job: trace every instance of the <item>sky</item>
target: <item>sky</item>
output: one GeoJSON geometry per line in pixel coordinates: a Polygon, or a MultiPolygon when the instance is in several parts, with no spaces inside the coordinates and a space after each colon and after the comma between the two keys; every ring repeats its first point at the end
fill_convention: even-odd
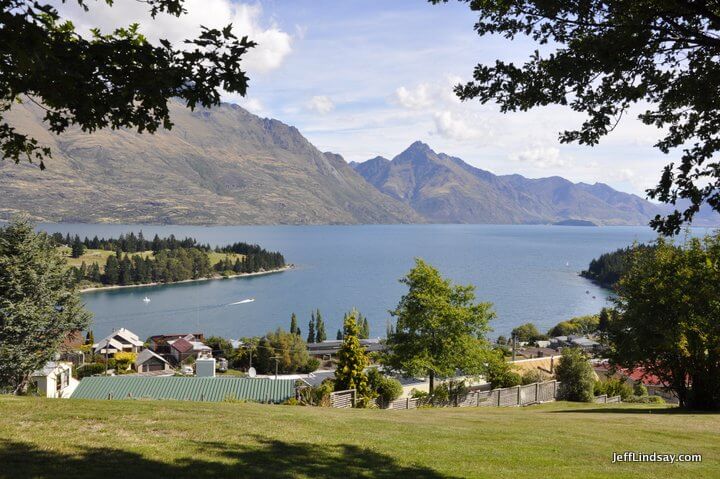
{"type": "Polygon", "coordinates": [[[499,174],[518,173],[531,178],[559,175],[576,182],[603,182],[621,190],[645,196],[644,190],[655,185],[663,166],[674,159],[651,147],[662,133],[636,120],[639,109],[631,111],[611,134],[594,147],[559,144],[558,133],[579,126],[584,116],[559,106],[502,115],[497,105],[458,101],[452,90],[453,85],[470,80],[476,63],[490,64],[497,60],[523,62],[536,47],[532,40],[479,37],[472,29],[477,18],[464,2],[432,5],[422,0],[268,0],[251,3],[226,0],[187,0],[187,14],[177,18],[162,14],[152,21],[143,2],[116,0],[113,8],[91,1],[89,14],[72,4],[55,3],[63,16],[73,21],[81,33],[96,25],[104,31],[138,21],[141,31],[153,42],[162,37],[179,45],[182,39],[196,36],[201,25],[212,27],[233,24],[235,32],[259,43],[243,61],[251,80],[247,98],[225,93],[223,100],[239,104],[259,116],[275,118],[298,128],[319,150],[339,153],[348,161],[364,161],[379,155],[391,159],[417,140],[425,141],[436,151],[459,157],[472,165],[499,174]]]}

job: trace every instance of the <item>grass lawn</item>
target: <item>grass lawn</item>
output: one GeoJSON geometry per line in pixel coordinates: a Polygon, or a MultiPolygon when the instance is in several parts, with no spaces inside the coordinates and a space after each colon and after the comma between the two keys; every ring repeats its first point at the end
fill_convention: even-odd
{"type": "Polygon", "coordinates": [[[720,415],[683,413],[661,407],[556,403],[522,408],[481,408],[396,411],[370,410],[341,410],[234,403],[193,403],[187,402],[54,400],[0,396],[0,478],[61,477],[86,478],[263,478],[436,478],[459,477],[526,478],[718,478],[720,469],[720,415]],[[702,453],[703,463],[667,464],[611,463],[612,452],[628,451],[670,453],[702,453]]]}

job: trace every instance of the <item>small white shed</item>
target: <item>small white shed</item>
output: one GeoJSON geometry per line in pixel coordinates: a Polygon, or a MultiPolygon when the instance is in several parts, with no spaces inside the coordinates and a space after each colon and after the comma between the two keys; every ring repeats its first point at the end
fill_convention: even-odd
{"type": "Polygon", "coordinates": [[[50,398],[68,398],[80,382],[72,377],[72,363],[63,361],[50,361],[41,369],[36,371],[31,374],[31,381],[37,385],[39,393],[43,396],[50,398]]]}

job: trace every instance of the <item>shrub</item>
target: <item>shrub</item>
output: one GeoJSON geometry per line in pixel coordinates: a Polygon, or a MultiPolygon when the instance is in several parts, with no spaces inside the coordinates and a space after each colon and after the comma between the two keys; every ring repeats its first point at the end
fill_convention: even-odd
{"type": "Polygon", "coordinates": [[[307,374],[311,373],[315,371],[319,368],[321,363],[320,360],[314,357],[310,357],[306,363],[300,370],[301,373],[307,374]]]}
{"type": "Polygon", "coordinates": [[[653,404],[664,404],[666,403],[665,399],[659,396],[651,396],[647,395],[645,396],[631,396],[623,400],[624,401],[630,403],[653,404]]]}
{"type": "Polygon", "coordinates": [[[542,382],[547,381],[550,377],[548,374],[538,369],[534,369],[536,370],[531,370],[527,371],[522,375],[521,382],[524,385],[542,382]]]}
{"type": "Polygon", "coordinates": [[[102,363],[89,363],[82,366],[77,369],[77,373],[78,379],[80,379],[91,376],[104,373],[105,371],[105,365],[102,363]]]}
{"type": "Polygon", "coordinates": [[[518,373],[513,371],[513,365],[505,360],[501,352],[497,350],[492,350],[487,355],[485,367],[485,379],[491,383],[492,388],[499,388],[515,386],[521,384],[522,378],[518,373]]]}
{"type": "Polygon", "coordinates": [[[425,391],[418,390],[413,388],[410,392],[410,397],[414,399],[424,399],[428,397],[429,393],[425,391]]]}
{"type": "Polygon", "coordinates": [[[371,389],[383,403],[387,403],[396,399],[402,394],[402,385],[398,380],[384,375],[376,368],[373,368],[368,370],[367,376],[369,385],[371,389]]]}
{"type": "Polygon", "coordinates": [[[555,372],[557,380],[561,382],[560,397],[565,400],[583,402],[593,402],[594,393],[594,373],[586,355],[582,351],[577,348],[565,348],[559,361],[555,372]]]}
{"type": "Polygon", "coordinates": [[[304,388],[299,391],[299,403],[302,405],[319,406],[330,407],[330,394],[335,390],[334,380],[330,379],[325,379],[318,387],[310,387],[304,388]]]}
{"type": "Polygon", "coordinates": [[[135,362],[137,358],[137,353],[131,352],[119,352],[114,355],[116,373],[123,374],[128,371],[135,362]]]}
{"type": "Polygon", "coordinates": [[[594,387],[594,393],[596,396],[605,394],[609,397],[616,396],[620,396],[624,401],[633,395],[633,389],[624,379],[618,378],[609,378],[603,381],[596,381],[594,387]]]}
{"type": "Polygon", "coordinates": [[[636,396],[645,397],[643,396],[648,396],[648,391],[646,387],[642,384],[643,383],[639,381],[634,384],[633,389],[633,394],[636,396]]]}

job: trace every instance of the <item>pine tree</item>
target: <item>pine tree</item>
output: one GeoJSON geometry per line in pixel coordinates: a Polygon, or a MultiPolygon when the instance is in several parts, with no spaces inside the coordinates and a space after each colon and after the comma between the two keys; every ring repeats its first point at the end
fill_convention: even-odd
{"type": "Polygon", "coordinates": [[[71,250],[71,258],[79,258],[84,254],[85,250],[85,245],[81,241],[78,235],[76,235],[72,243],[71,250]]]}
{"type": "Polygon", "coordinates": [[[85,344],[88,345],[92,345],[95,343],[94,340],[94,335],[92,330],[88,330],[88,331],[86,335],[85,344]]]}
{"type": "Polygon", "coordinates": [[[315,328],[315,315],[313,311],[311,314],[311,318],[308,325],[308,330],[307,343],[315,343],[316,341],[315,328]]]}
{"type": "Polygon", "coordinates": [[[354,310],[344,319],[344,335],[343,342],[337,354],[338,362],[335,374],[335,391],[355,389],[356,393],[356,406],[360,407],[364,407],[371,398],[372,394],[364,369],[370,364],[365,350],[358,337],[359,331],[356,319],[358,313],[354,310]]]}
{"type": "Polygon", "coordinates": [[[325,327],[324,322],[322,318],[320,310],[318,308],[316,315],[316,328],[315,326],[316,334],[316,342],[319,343],[327,340],[327,336],[325,327]]]}
{"type": "Polygon", "coordinates": [[[297,318],[295,313],[293,312],[291,315],[290,332],[293,334],[299,335],[299,330],[297,324],[297,318]]]}
{"type": "Polygon", "coordinates": [[[97,282],[101,282],[101,275],[99,266],[97,263],[93,263],[90,267],[88,273],[88,278],[90,281],[97,282]]]}
{"type": "Polygon", "coordinates": [[[103,282],[110,285],[118,284],[119,276],[119,263],[117,257],[113,255],[108,256],[105,267],[105,272],[103,282]]]}
{"type": "Polygon", "coordinates": [[[337,341],[338,340],[342,340],[343,338],[343,334],[341,329],[338,329],[336,336],[337,341]]]}
{"type": "Polygon", "coordinates": [[[2,308],[0,324],[0,390],[8,388],[18,394],[26,390],[30,374],[54,358],[57,351],[69,334],[87,328],[92,315],[84,309],[64,259],[53,240],[46,233],[35,233],[33,225],[24,217],[14,219],[8,226],[0,229],[0,304],[2,308]]]}

